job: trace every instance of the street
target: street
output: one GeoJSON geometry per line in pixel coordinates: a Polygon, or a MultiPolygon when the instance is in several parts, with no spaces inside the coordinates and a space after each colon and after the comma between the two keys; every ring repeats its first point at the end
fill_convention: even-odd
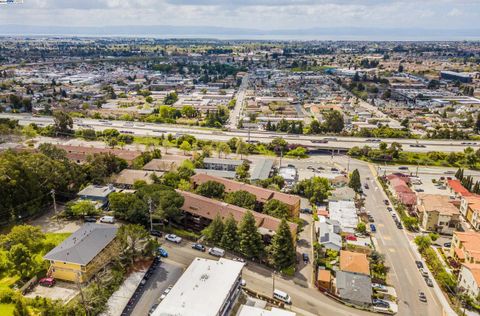
{"type": "Polygon", "coordinates": [[[248,82],[249,78],[247,73],[243,78],[240,86],[237,92],[236,96],[236,100],[235,107],[231,110],[229,120],[226,127],[230,128],[231,129],[236,129],[240,115],[242,111],[244,99],[245,98],[246,90],[248,87],[248,82]]]}

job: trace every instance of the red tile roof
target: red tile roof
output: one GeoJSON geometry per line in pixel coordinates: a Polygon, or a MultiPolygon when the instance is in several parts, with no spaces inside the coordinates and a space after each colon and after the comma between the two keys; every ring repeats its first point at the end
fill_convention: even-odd
{"type": "Polygon", "coordinates": [[[473,194],[467,190],[461,183],[460,181],[456,179],[451,179],[453,180],[447,180],[447,183],[450,188],[457,194],[461,196],[469,196],[473,194]]]}

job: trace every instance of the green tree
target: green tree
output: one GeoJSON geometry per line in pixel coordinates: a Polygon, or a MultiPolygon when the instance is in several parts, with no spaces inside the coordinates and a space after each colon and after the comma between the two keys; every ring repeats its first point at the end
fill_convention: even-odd
{"type": "Polygon", "coordinates": [[[242,254],[248,258],[259,258],[263,255],[264,247],[262,237],[258,231],[256,225],[255,219],[251,211],[247,211],[239,225],[239,250],[242,254]]]}
{"type": "Polygon", "coordinates": [[[227,194],[225,198],[225,202],[241,207],[252,210],[255,208],[256,204],[256,196],[251,193],[248,192],[243,190],[239,190],[239,191],[232,192],[227,194]]]}
{"type": "Polygon", "coordinates": [[[197,111],[193,106],[189,105],[186,105],[182,107],[181,111],[182,115],[188,118],[193,118],[197,116],[197,111]]]}
{"type": "Polygon", "coordinates": [[[92,201],[88,200],[79,200],[81,201],[67,203],[67,204],[65,208],[65,214],[70,217],[89,216],[95,215],[99,214],[99,210],[95,207],[95,205],[92,201]]]}
{"type": "Polygon", "coordinates": [[[190,143],[186,141],[183,141],[179,147],[179,149],[183,150],[185,156],[186,154],[187,156],[187,152],[190,152],[192,149],[192,147],[190,143]]]}
{"type": "Polygon", "coordinates": [[[431,246],[431,240],[429,236],[416,236],[414,240],[415,243],[418,247],[420,252],[423,252],[431,246]]]}
{"type": "Polygon", "coordinates": [[[358,233],[365,234],[366,232],[366,227],[365,223],[361,222],[360,221],[357,225],[356,229],[358,233]]]}
{"type": "Polygon", "coordinates": [[[309,179],[302,180],[295,185],[293,189],[293,193],[295,193],[305,197],[309,199],[312,204],[317,204],[323,202],[328,196],[329,192],[331,188],[330,187],[329,180],[325,178],[315,176],[309,179]]]}
{"type": "Polygon", "coordinates": [[[249,172],[250,166],[248,162],[246,161],[242,161],[244,162],[240,165],[236,167],[235,178],[240,181],[243,182],[248,182],[250,178],[250,174],[249,172]]]}
{"type": "Polygon", "coordinates": [[[275,199],[272,199],[265,203],[263,207],[263,211],[264,213],[277,218],[284,219],[282,218],[287,218],[290,216],[290,212],[288,206],[284,203],[280,201],[275,199]]]}
{"type": "Polygon", "coordinates": [[[476,133],[478,134],[480,131],[480,113],[478,113],[477,116],[476,121],[474,127],[475,134],[476,133]]]}
{"type": "Polygon", "coordinates": [[[331,111],[327,112],[322,116],[324,116],[323,129],[328,132],[339,133],[343,130],[344,126],[344,119],[342,113],[336,110],[331,111]]]}
{"type": "Polygon", "coordinates": [[[73,124],[73,120],[71,116],[67,113],[64,111],[59,111],[61,110],[53,112],[54,120],[54,127],[57,134],[60,133],[61,135],[70,134],[72,133],[73,124]]]}
{"type": "Polygon", "coordinates": [[[296,255],[294,243],[290,228],[285,218],[282,220],[276,232],[271,241],[271,245],[267,248],[273,265],[277,270],[282,270],[294,266],[296,262],[296,255]]]}
{"type": "Polygon", "coordinates": [[[206,240],[214,245],[220,245],[221,243],[224,232],[224,224],[219,214],[217,214],[208,227],[205,228],[202,232],[202,233],[205,237],[206,240]]]}
{"type": "Polygon", "coordinates": [[[21,244],[17,244],[12,246],[8,252],[7,255],[8,260],[12,263],[13,270],[14,270],[19,274],[22,279],[26,279],[31,276],[35,265],[33,259],[33,255],[29,249],[25,245],[21,244]]]}
{"type": "Polygon", "coordinates": [[[225,193],[225,186],[222,184],[215,181],[208,181],[196,187],[196,193],[206,197],[211,198],[222,199],[225,193]]]}
{"type": "Polygon", "coordinates": [[[224,226],[223,234],[221,239],[221,243],[220,243],[222,247],[228,250],[237,250],[239,246],[239,240],[237,224],[235,220],[231,214],[230,214],[226,220],[224,226]]]}
{"type": "Polygon", "coordinates": [[[226,143],[220,142],[216,144],[216,151],[218,155],[218,158],[221,158],[221,154],[223,153],[225,158],[231,153],[231,149],[229,145],[226,143]]]}
{"type": "Polygon", "coordinates": [[[148,231],[142,226],[135,224],[126,224],[128,225],[123,225],[118,229],[117,234],[122,246],[123,254],[127,256],[133,264],[137,256],[137,255],[141,250],[138,249],[141,241],[147,241],[150,237],[148,231]]]}
{"type": "Polygon", "coordinates": [[[156,203],[157,207],[155,211],[155,214],[164,220],[168,220],[169,224],[173,221],[177,221],[181,217],[182,213],[180,209],[184,203],[184,197],[178,193],[174,189],[166,188],[155,193],[156,199],[156,203]]]}
{"type": "Polygon", "coordinates": [[[164,104],[168,105],[172,105],[176,102],[178,101],[178,96],[176,92],[170,92],[172,93],[168,93],[164,100],[164,104]]]}
{"type": "Polygon", "coordinates": [[[174,146],[168,139],[164,139],[162,142],[162,146],[165,150],[165,154],[169,153],[168,152],[168,149],[174,146]]]}
{"type": "Polygon", "coordinates": [[[362,191],[360,175],[358,169],[355,169],[350,176],[349,187],[351,187],[354,191],[358,193],[362,191]]]}
{"type": "Polygon", "coordinates": [[[248,155],[248,149],[249,147],[247,143],[245,142],[240,138],[239,138],[236,145],[236,154],[239,155],[240,155],[240,159],[243,159],[243,155],[248,155]]]}
{"type": "Polygon", "coordinates": [[[0,244],[3,249],[8,250],[13,246],[19,244],[26,246],[28,250],[34,253],[38,252],[41,248],[45,240],[45,235],[39,227],[28,225],[15,225],[8,234],[0,236],[0,244]]]}

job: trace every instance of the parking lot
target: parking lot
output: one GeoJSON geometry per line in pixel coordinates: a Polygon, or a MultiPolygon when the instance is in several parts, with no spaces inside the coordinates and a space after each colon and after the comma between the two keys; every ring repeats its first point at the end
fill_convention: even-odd
{"type": "Polygon", "coordinates": [[[53,287],[48,287],[39,285],[35,286],[33,290],[24,296],[30,298],[34,298],[38,296],[41,297],[49,298],[53,300],[62,300],[63,302],[67,302],[77,295],[78,291],[78,287],[75,284],[58,281],[53,287]]]}

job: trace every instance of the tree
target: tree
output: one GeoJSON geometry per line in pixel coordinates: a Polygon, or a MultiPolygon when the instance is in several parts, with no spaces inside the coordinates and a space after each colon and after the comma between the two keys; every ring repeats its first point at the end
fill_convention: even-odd
{"type": "Polygon", "coordinates": [[[243,155],[248,155],[248,149],[249,147],[247,143],[245,142],[240,138],[239,138],[236,145],[236,154],[239,155],[240,155],[240,159],[243,159],[243,155]]]}
{"type": "Polygon", "coordinates": [[[216,150],[218,154],[218,158],[221,158],[221,154],[223,153],[225,158],[227,157],[227,155],[231,153],[231,149],[229,145],[226,143],[220,142],[216,144],[216,150]]]}
{"type": "Polygon", "coordinates": [[[248,258],[259,258],[263,254],[264,248],[262,237],[258,231],[256,225],[255,219],[251,211],[247,211],[239,225],[239,250],[242,254],[248,258]]]}
{"type": "Polygon", "coordinates": [[[196,188],[196,193],[206,197],[211,198],[222,199],[225,193],[225,186],[222,184],[218,182],[214,181],[208,181],[204,183],[203,183],[196,188]]]}
{"type": "Polygon", "coordinates": [[[249,172],[250,166],[248,162],[246,161],[242,161],[244,162],[240,165],[236,167],[235,172],[236,170],[235,177],[236,179],[242,182],[248,182],[250,178],[250,174],[249,172]]]}
{"type": "Polygon", "coordinates": [[[294,266],[296,262],[296,254],[293,239],[290,228],[285,218],[281,222],[276,232],[271,241],[271,245],[267,248],[273,265],[277,270],[282,270],[294,266]]]}
{"type": "Polygon", "coordinates": [[[463,180],[464,174],[464,170],[461,168],[459,168],[455,174],[455,178],[461,181],[463,180]]]}
{"type": "Polygon", "coordinates": [[[26,279],[32,275],[33,269],[35,265],[33,261],[33,257],[32,253],[25,245],[21,244],[17,244],[12,246],[8,252],[7,255],[8,260],[12,263],[13,269],[20,275],[21,279],[26,279]]]}
{"type": "Polygon", "coordinates": [[[401,63],[398,68],[398,72],[402,73],[404,71],[404,67],[401,63]]]}
{"type": "Polygon", "coordinates": [[[81,201],[67,203],[66,207],[65,208],[65,214],[70,217],[88,216],[97,215],[99,212],[92,201],[88,200],[79,200],[81,201]]]}
{"type": "Polygon", "coordinates": [[[343,130],[344,126],[344,119],[342,113],[336,110],[332,110],[334,111],[329,111],[324,114],[323,117],[324,115],[323,129],[328,132],[339,133],[343,130]]]}
{"type": "Polygon", "coordinates": [[[225,198],[225,202],[241,207],[252,210],[255,208],[256,202],[256,196],[251,193],[248,192],[243,190],[239,190],[239,191],[232,192],[227,194],[225,198]]]}
{"type": "Polygon", "coordinates": [[[365,223],[361,222],[360,221],[357,225],[356,229],[358,233],[365,234],[366,232],[366,227],[365,223]]]}
{"type": "Polygon", "coordinates": [[[351,187],[354,191],[358,193],[361,192],[361,182],[360,175],[358,169],[355,169],[350,176],[349,187],[351,187]]]}
{"type": "Polygon", "coordinates": [[[237,250],[239,246],[239,240],[237,224],[235,220],[231,214],[230,214],[226,220],[224,226],[223,234],[221,239],[221,243],[220,243],[222,247],[228,250],[237,250]]]}
{"type": "Polygon", "coordinates": [[[287,218],[290,216],[290,212],[288,206],[284,203],[280,201],[275,199],[272,199],[265,203],[263,207],[263,211],[264,213],[277,218],[284,219],[282,218],[287,218]]]}
{"type": "Polygon", "coordinates": [[[190,143],[186,141],[183,141],[179,147],[179,149],[183,150],[185,156],[186,154],[187,156],[187,152],[190,152],[192,149],[192,147],[190,143]]]}
{"type": "Polygon", "coordinates": [[[479,114],[478,112],[477,117],[474,128],[475,133],[477,133],[477,135],[480,131],[480,112],[479,114]]]}
{"type": "Polygon", "coordinates": [[[149,234],[147,230],[142,226],[135,224],[126,224],[128,225],[123,225],[118,229],[117,234],[122,245],[123,253],[128,256],[133,264],[139,251],[137,248],[140,241],[149,239],[149,234]]]}
{"type": "Polygon", "coordinates": [[[163,146],[165,150],[165,154],[167,154],[168,153],[168,149],[172,147],[173,147],[173,145],[168,139],[164,139],[162,142],[162,146],[163,146]]]}
{"type": "Polygon", "coordinates": [[[322,202],[328,197],[328,193],[330,189],[329,179],[324,178],[315,176],[309,179],[304,179],[297,183],[293,189],[293,193],[295,193],[305,197],[309,199],[312,204],[317,204],[322,202]]]}
{"type": "Polygon", "coordinates": [[[176,92],[170,92],[172,93],[168,93],[164,100],[164,104],[168,105],[172,105],[176,102],[178,101],[178,96],[176,92]]]}
{"type": "Polygon", "coordinates": [[[184,197],[171,188],[164,188],[154,194],[157,198],[156,204],[157,208],[155,214],[159,216],[161,219],[168,220],[168,222],[175,221],[180,217],[182,213],[180,209],[184,203],[184,197]]]}
{"type": "Polygon", "coordinates": [[[73,128],[73,120],[71,116],[67,113],[64,111],[56,111],[53,113],[54,119],[54,126],[56,133],[65,134],[70,134],[72,133],[71,129],[73,128]]]}
{"type": "Polygon", "coordinates": [[[203,230],[202,233],[205,237],[206,240],[214,245],[220,245],[223,236],[224,230],[224,224],[220,215],[217,212],[217,214],[208,227],[203,230]]]}
{"type": "Polygon", "coordinates": [[[418,247],[420,252],[422,252],[429,248],[431,245],[431,240],[429,236],[416,236],[414,240],[418,247]]]}

